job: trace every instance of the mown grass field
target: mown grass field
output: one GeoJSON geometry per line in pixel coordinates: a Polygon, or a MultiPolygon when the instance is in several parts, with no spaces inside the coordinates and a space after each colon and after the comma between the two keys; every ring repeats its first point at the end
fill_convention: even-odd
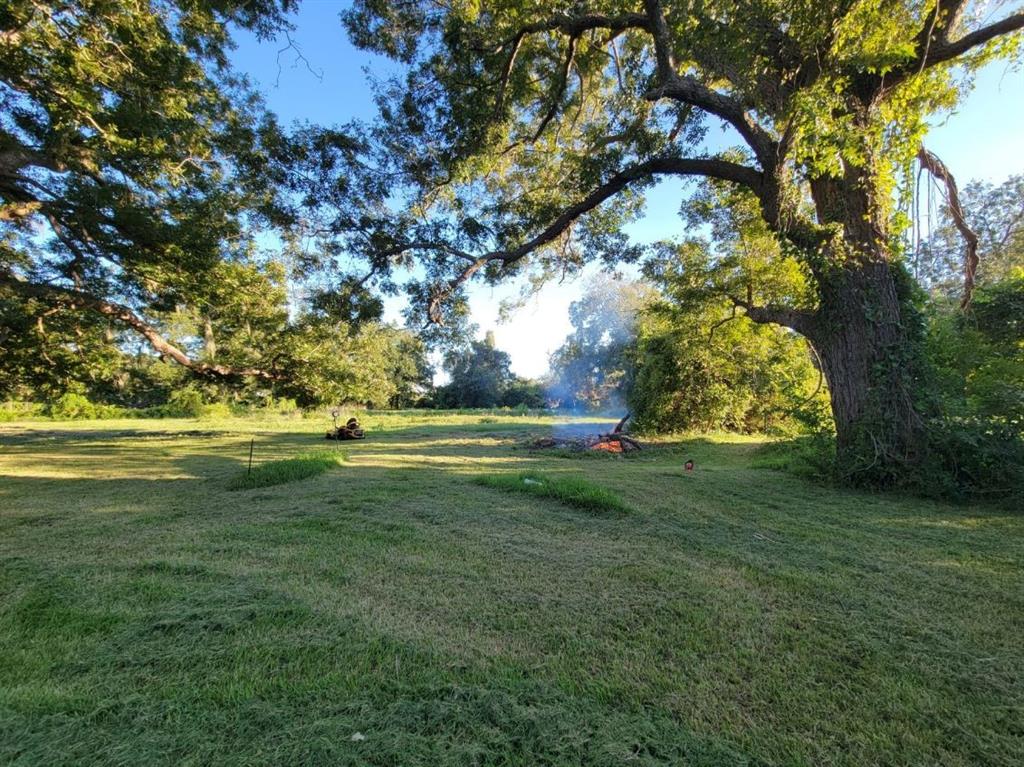
{"type": "Polygon", "coordinates": [[[1024,516],[1011,509],[968,507],[835,491],[752,466],[756,441],[723,437],[664,443],[633,458],[552,456],[516,448],[526,435],[547,433],[551,422],[531,417],[368,414],[369,440],[334,447],[321,439],[326,421],[140,421],[3,424],[0,434],[0,765],[1021,765],[1024,756],[1024,516]],[[331,446],[344,452],[346,460],[299,481],[247,490],[228,490],[245,465],[252,436],[258,463],[331,446]],[[609,513],[568,505],[553,497],[480,484],[480,476],[506,474],[568,479],[567,488],[594,487],[615,493],[628,510],[609,513]],[[697,471],[685,476],[681,463],[691,456],[697,471]]]}

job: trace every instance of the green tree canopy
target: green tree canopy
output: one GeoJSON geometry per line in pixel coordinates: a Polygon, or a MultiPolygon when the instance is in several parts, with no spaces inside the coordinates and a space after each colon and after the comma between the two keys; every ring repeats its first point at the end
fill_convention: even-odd
{"type": "Polygon", "coordinates": [[[157,353],[206,376],[256,375],[270,380],[274,372],[261,368],[237,368],[196,358],[165,340],[153,318],[186,305],[212,321],[211,307],[221,306],[228,283],[251,290],[253,279],[265,280],[254,263],[256,223],[281,220],[275,191],[252,171],[268,160],[260,147],[278,135],[271,119],[226,64],[231,24],[266,36],[283,27],[290,0],[257,0],[245,3],[81,0],[43,3],[13,0],[0,9],[0,278],[6,295],[30,302],[37,318],[55,309],[66,323],[88,314],[79,324],[96,323],[95,316],[144,338],[157,353]]]}
{"type": "Polygon", "coordinates": [[[439,399],[443,405],[450,407],[489,408],[502,405],[506,390],[514,383],[515,377],[511,370],[511,359],[509,355],[496,347],[493,332],[488,332],[483,341],[471,341],[465,348],[450,352],[444,362],[451,379],[439,392],[439,399]]]}
{"type": "MultiPolygon", "coordinates": [[[[721,429],[744,432],[790,432],[805,426],[817,428],[827,422],[827,396],[807,342],[789,329],[769,324],[754,323],[735,310],[722,286],[743,276],[740,266],[755,255],[747,249],[733,258],[717,256],[705,241],[692,240],[663,255],[662,263],[655,262],[649,272],[660,289],[660,297],[644,308],[637,320],[637,338],[630,354],[637,373],[628,394],[630,406],[639,427],[650,430],[673,431],[721,429]]],[[[786,291],[778,274],[775,285],[789,298],[802,283],[797,278],[786,291]]],[[[770,248],[774,243],[767,238],[761,242],[770,248]]],[[[746,247],[754,247],[748,236],[746,247]]],[[[763,255],[757,263],[771,258],[763,255]]]]}
{"type": "Polygon", "coordinates": [[[348,401],[382,406],[412,402],[430,379],[422,344],[413,334],[381,323],[382,303],[363,283],[327,269],[340,252],[321,238],[315,248],[304,247],[313,199],[332,206],[334,234],[349,232],[353,249],[366,228],[345,210],[367,211],[386,193],[379,175],[356,172],[365,147],[355,131],[303,127],[287,135],[228,63],[232,29],[247,29],[264,38],[287,29],[293,0],[127,0],[56,0],[47,3],[13,0],[0,6],[0,313],[5,323],[0,339],[0,393],[54,396],[69,389],[132,403],[140,378],[156,389],[183,386],[183,379],[163,369],[152,353],[204,379],[208,388],[230,384],[240,396],[259,387],[312,404],[348,401]],[[284,252],[268,258],[258,246],[264,233],[280,238],[284,252]],[[309,299],[289,297],[289,278],[299,278],[309,299]],[[150,354],[130,355],[143,342],[150,354]]]}

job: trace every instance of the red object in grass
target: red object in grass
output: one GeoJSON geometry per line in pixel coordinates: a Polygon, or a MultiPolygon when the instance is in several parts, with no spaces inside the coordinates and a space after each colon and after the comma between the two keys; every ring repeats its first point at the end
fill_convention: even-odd
{"type": "Polygon", "coordinates": [[[688,472],[693,471],[694,467],[694,463],[693,460],[687,460],[685,463],[685,470],[688,472]]]}

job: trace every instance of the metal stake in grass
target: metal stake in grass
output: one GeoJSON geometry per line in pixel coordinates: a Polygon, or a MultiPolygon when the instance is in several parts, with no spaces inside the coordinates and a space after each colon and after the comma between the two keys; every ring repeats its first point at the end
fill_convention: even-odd
{"type": "Polygon", "coordinates": [[[251,473],[253,458],[254,438],[252,438],[250,444],[249,459],[248,463],[247,476],[252,474],[251,473]]]}

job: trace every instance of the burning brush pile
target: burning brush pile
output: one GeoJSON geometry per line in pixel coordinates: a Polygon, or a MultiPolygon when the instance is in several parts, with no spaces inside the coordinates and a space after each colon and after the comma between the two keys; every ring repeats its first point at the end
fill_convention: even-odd
{"type": "Polygon", "coordinates": [[[642,445],[623,430],[630,417],[629,413],[617,423],[612,431],[608,433],[558,436],[548,436],[536,439],[530,442],[527,447],[531,449],[544,449],[559,448],[579,452],[591,450],[612,453],[626,453],[642,450],[642,445]]]}

